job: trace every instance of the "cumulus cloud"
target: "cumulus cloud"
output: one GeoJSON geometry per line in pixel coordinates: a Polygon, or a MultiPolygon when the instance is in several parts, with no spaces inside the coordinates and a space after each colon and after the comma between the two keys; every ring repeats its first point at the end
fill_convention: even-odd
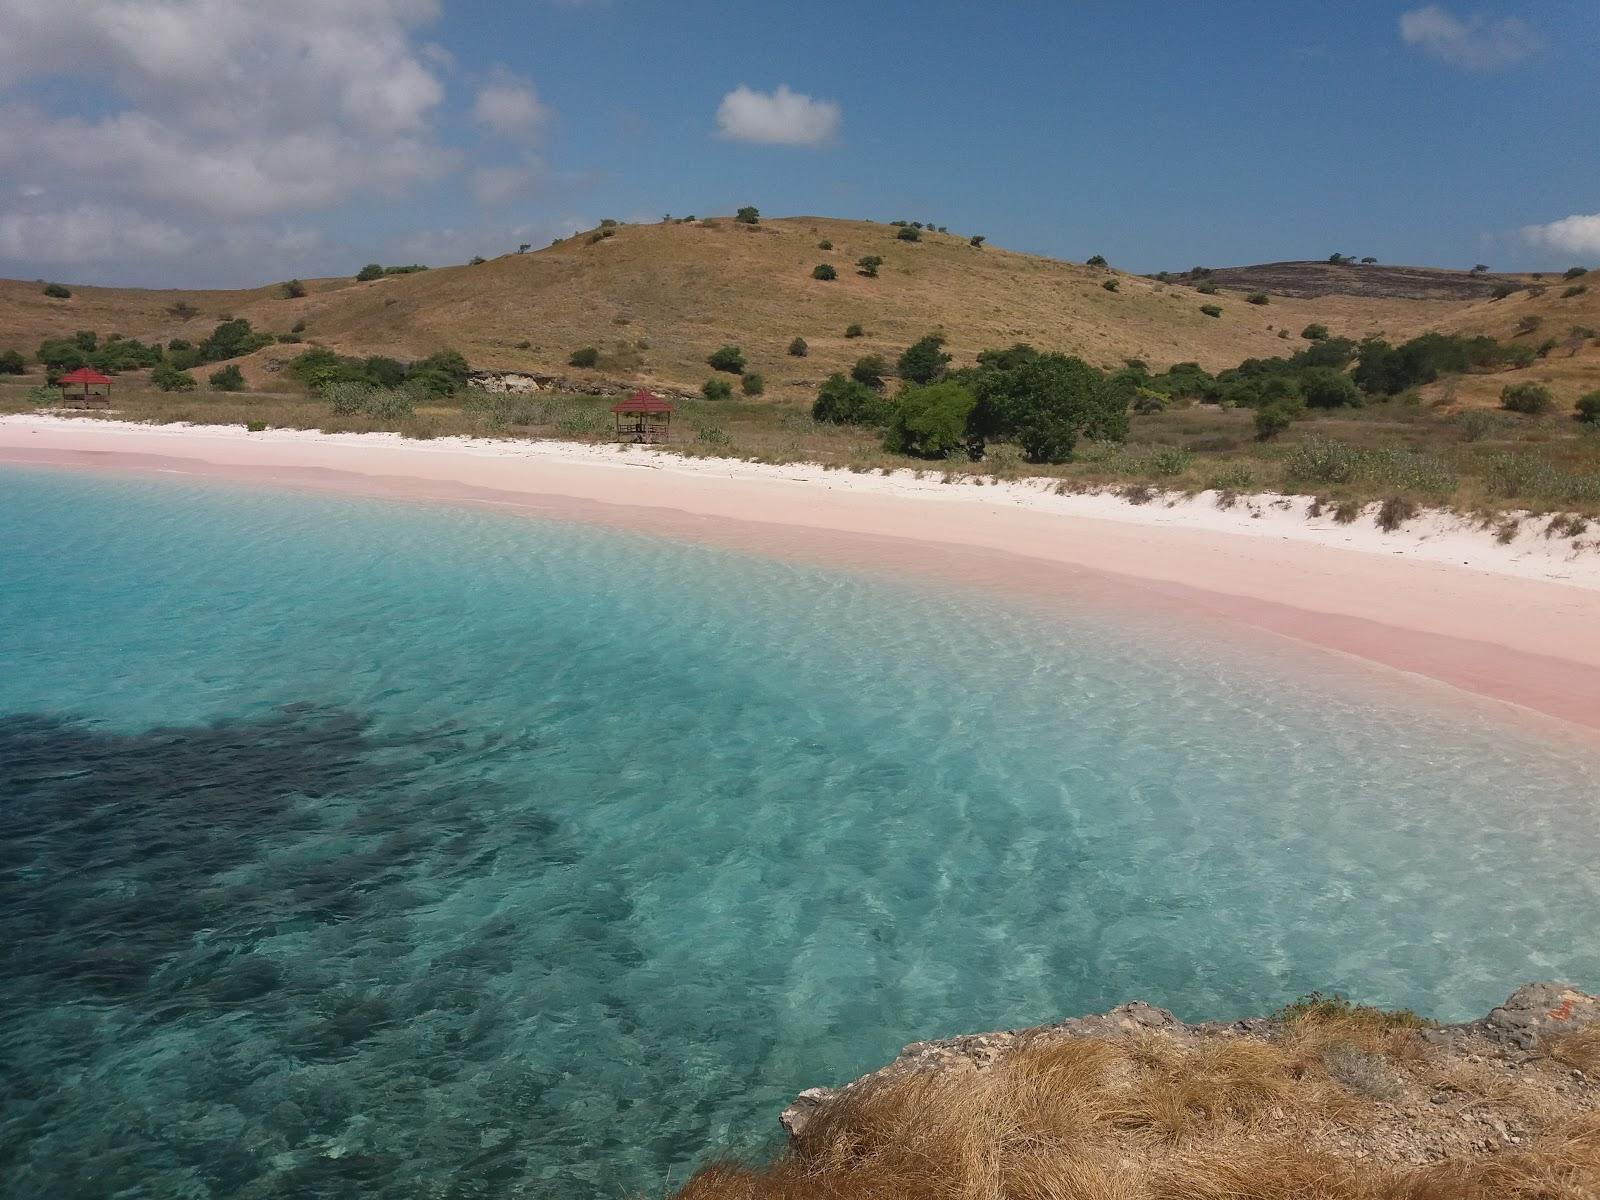
{"type": "Polygon", "coordinates": [[[549,119],[550,112],[539,100],[535,89],[531,82],[501,73],[479,89],[473,107],[473,119],[492,132],[505,137],[531,136],[540,132],[549,119]]]}
{"type": "Polygon", "coordinates": [[[192,236],[176,226],[121,209],[86,203],[65,210],[28,213],[0,213],[0,257],[25,258],[44,263],[73,265],[109,259],[134,257],[169,259],[189,251],[195,242],[192,236]]]}
{"type": "Polygon", "coordinates": [[[541,171],[538,162],[532,162],[526,165],[506,165],[482,167],[474,172],[472,180],[473,194],[478,203],[486,207],[497,207],[526,195],[534,189],[539,181],[541,171]]]}
{"type": "Polygon", "coordinates": [[[815,146],[828,142],[836,133],[841,121],[841,109],[835,102],[817,100],[781,85],[772,93],[761,93],[742,84],[723,98],[716,115],[720,135],[726,139],[761,144],[815,146]]]}
{"type": "Polygon", "coordinates": [[[1514,17],[1493,19],[1480,15],[1462,19],[1438,4],[1404,12],[1399,19],[1399,29],[1403,41],[1444,62],[1471,70],[1490,70],[1511,65],[1530,57],[1541,48],[1541,40],[1527,24],[1514,17]]]}
{"type": "Polygon", "coordinates": [[[1574,256],[1586,256],[1600,260],[1600,213],[1586,215],[1576,214],[1547,224],[1526,226],[1521,231],[1522,238],[1531,245],[1545,249],[1564,252],[1574,256]]]}

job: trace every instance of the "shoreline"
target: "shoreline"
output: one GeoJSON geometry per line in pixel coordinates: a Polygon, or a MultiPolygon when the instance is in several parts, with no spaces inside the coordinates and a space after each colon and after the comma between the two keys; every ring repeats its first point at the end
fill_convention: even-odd
{"type": "Polygon", "coordinates": [[[1055,494],[1044,480],[949,484],[908,470],[888,476],[688,457],[638,447],[459,438],[413,441],[391,434],[328,434],[290,429],[251,433],[239,426],[163,426],[25,414],[0,418],[0,465],[166,474],[432,503],[456,503],[637,531],[774,557],[873,571],[922,575],[1041,601],[1067,593],[1212,618],[1378,664],[1594,731],[1600,730],[1600,554],[1528,531],[1507,547],[1462,517],[1428,512],[1386,534],[1367,518],[1352,526],[1305,516],[1310,497],[1242,496],[1226,509],[1213,496],[1161,497],[1139,506],[1110,493],[1055,494]]]}

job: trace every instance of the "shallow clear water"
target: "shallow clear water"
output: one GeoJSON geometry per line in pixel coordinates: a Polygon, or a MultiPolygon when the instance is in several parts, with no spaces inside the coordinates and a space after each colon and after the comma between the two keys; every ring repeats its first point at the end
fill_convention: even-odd
{"type": "Polygon", "coordinates": [[[1049,615],[919,584],[883,582],[607,531],[462,511],[174,482],[0,470],[0,1177],[13,1197],[584,1196],[659,1193],[705,1151],[756,1151],[774,1141],[776,1113],[797,1088],[854,1077],[916,1038],[1035,1022],[1142,997],[1198,1019],[1260,1012],[1315,987],[1464,1018],[1531,977],[1600,983],[1599,754],[1507,722],[1491,709],[1336,658],[1266,642],[1246,647],[1203,626],[1063,603],[1049,615]]]}

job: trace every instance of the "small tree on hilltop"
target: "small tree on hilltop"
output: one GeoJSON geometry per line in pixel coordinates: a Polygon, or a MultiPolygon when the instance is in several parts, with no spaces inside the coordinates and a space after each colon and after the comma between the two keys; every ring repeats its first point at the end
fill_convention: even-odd
{"type": "Polygon", "coordinates": [[[307,294],[307,289],[300,279],[292,279],[282,285],[285,298],[301,298],[307,294]]]}
{"type": "Polygon", "coordinates": [[[986,240],[986,235],[973,235],[969,240],[969,245],[975,248],[982,248],[986,240]]]}
{"type": "Polygon", "coordinates": [[[753,205],[739,208],[734,219],[738,222],[752,226],[759,224],[760,218],[759,210],[753,205]]]}
{"type": "Polygon", "coordinates": [[[901,377],[912,384],[925,385],[941,377],[952,357],[941,349],[946,339],[940,334],[931,334],[919,340],[902,353],[898,361],[898,370],[901,377]]]}
{"type": "Polygon", "coordinates": [[[1086,265],[1093,267],[1103,267],[1107,266],[1107,261],[1103,255],[1096,254],[1086,259],[1086,265]]]}
{"type": "Polygon", "coordinates": [[[908,242],[921,242],[921,235],[919,229],[914,226],[902,226],[898,231],[896,236],[900,240],[908,242]]]}
{"type": "Polygon", "coordinates": [[[43,294],[48,297],[58,299],[67,299],[71,297],[72,293],[67,287],[58,283],[47,283],[42,290],[43,294]]]}
{"type": "Polygon", "coordinates": [[[356,274],[355,279],[362,282],[372,281],[384,277],[383,267],[377,263],[368,263],[356,274]]]}
{"type": "Polygon", "coordinates": [[[1581,266],[1575,266],[1566,270],[1563,274],[1563,278],[1569,280],[1578,278],[1588,273],[1588,269],[1581,266]]]}

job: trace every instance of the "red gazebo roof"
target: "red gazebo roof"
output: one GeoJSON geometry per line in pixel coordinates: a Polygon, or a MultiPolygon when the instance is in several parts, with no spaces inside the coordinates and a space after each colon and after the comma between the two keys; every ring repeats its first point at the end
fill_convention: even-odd
{"type": "Polygon", "coordinates": [[[57,382],[61,384],[110,384],[112,379],[87,367],[82,367],[59,378],[57,382]]]}
{"type": "Polygon", "coordinates": [[[628,398],[613,405],[610,410],[615,413],[633,413],[670,412],[675,411],[672,404],[648,391],[641,389],[628,398]]]}

